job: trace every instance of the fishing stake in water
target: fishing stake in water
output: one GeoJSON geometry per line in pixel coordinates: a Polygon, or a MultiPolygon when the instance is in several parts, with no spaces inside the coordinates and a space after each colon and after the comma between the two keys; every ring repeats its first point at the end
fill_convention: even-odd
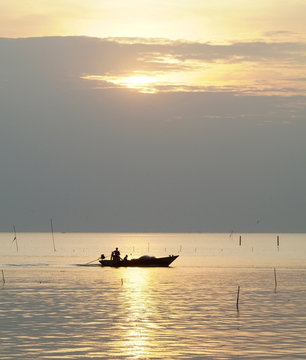
{"type": "Polygon", "coordinates": [[[50,219],[51,227],[52,234],[53,246],[54,252],[56,252],[55,243],[54,237],[53,224],[52,218],[50,219]]]}
{"type": "Polygon", "coordinates": [[[277,285],[277,281],[276,272],[276,268],[274,268],[274,285],[275,285],[274,290],[276,293],[277,285]]]}
{"type": "Polygon", "coordinates": [[[2,269],[2,276],[3,284],[5,284],[5,282],[4,271],[2,269]]]}
{"type": "Polygon", "coordinates": [[[240,290],[240,286],[238,286],[237,294],[236,307],[237,311],[239,311],[239,300],[240,290]]]}
{"type": "Polygon", "coordinates": [[[16,232],[15,226],[13,224],[14,235],[13,244],[15,241],[16,245],[16,249],[18,253],[18,244],[16,232]]]}

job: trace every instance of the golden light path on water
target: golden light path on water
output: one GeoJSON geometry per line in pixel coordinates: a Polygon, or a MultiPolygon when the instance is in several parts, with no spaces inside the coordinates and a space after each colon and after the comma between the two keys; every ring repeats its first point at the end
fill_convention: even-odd
{"type": "MultiPolygon", "coordinates": [[[[152,299],[148,295],[148,285],[150,281],[150,272],[147,271],[143,272],[139,269],[129,269],[133,271],[124,272],[128,276],[129,282],[122,278],[122,282],[126,281],[125,290],[124,294],[127,318],[126,319],[129,325],[127,329],[122,347],[129,350],[130,354],[134,354],[135,357],[144,358],[148,352],[149,348],[155,343],[150,330],[149,331],[150,325],[146,316],[147,311],[151,312],[156,307],[151,303],[152,299]]],[[[125,329],[123,329],[124,333],[125,329]]]]}

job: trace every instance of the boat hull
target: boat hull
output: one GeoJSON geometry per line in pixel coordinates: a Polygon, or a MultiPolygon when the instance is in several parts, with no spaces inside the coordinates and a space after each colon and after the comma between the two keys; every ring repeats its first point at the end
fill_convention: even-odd
{"type": "Polygon", "coordinates": [[[113,267],[167,267],[180,255],[171,255],[171,256],[159,258],[143,258],[127,260],[116,261],[103,259],[99,260],[101,266],[106,267],[104,266],[113,267]]]}

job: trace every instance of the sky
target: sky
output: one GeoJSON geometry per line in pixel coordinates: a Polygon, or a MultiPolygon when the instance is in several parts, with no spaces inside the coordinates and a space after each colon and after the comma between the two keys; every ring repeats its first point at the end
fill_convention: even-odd
{"type": "Polygon", "coordinates": [[[93,1],[68,0],[38,1],[12,0],[0,3],[0,165],[1,172],[0,203],[0,231],[11,231],[15,224],[17,231],[49,231],[52,217],[55,231],[104,232],[306,232],[305,218],[306,212],[306,110],[306,25],[304,19],[306,0],[248,2],[240,0],[192,1],[93,1]]]}

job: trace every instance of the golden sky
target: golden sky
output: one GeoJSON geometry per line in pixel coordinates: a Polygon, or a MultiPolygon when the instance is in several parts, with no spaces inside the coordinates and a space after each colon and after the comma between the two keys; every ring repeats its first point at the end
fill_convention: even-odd
{"type": "Polygon", "coordinates": [[[301,38],[306,31],[305,19],[306,7],[306,0],[260,0],[256,1],[238,0],[217,0],[213,1],[193,0],[129,0],[125,1],[111,0],[12,0],[0,2],[0,37],[25,37],[71,35],[82,35],[98,37],[139,37],[180,39],[205,42],[220,42],[276,37],[286,40],[290,38],[301,38]]]}

